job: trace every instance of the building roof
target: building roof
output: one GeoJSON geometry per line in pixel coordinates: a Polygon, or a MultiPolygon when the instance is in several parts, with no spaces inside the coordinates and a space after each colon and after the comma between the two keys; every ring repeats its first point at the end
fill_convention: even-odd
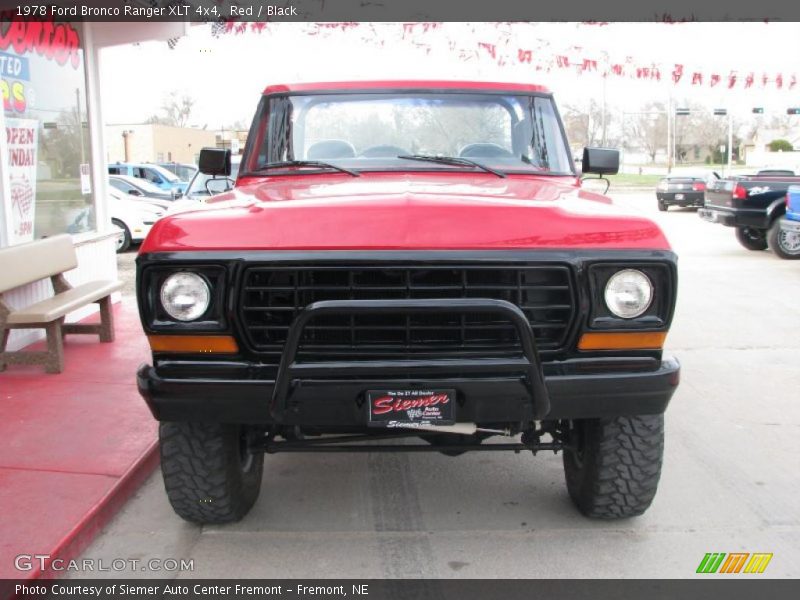
{"type": "Polygon", "coordinates": [[[531,84],[503,82],[489,82],[442,80],[377,80],[375,81],[356,81],[280,84],[267,86],[264,91],[264,95],[273,94],[298,93],[333,91],[379,90],[383,89],[392,90],[398,89],[405,90],[435,90],[494,91],[499,91],[517,93],[549,93],[548,89],[543,86],[531,84]]]}

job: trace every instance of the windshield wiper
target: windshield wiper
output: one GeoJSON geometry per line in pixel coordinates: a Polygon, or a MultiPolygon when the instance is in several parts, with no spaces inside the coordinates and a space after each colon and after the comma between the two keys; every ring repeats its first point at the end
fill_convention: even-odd
{"type": "Polygon", "coordinates": [[[319,161],[297,160],[293,160],[291,161],[287,161],[268,163],[257,168],[255,172],[265,171],[272,169],[292,167],[313,167],[327,169],[331,169],[348,174],[354,177],[359,177],[361,172],[332,164],[327,162],[319,161]]]}
{"type": "Polygon", "coordinates": [[[453,157],[437,155],[416,155],[400,155],[396,158],[411,160],[423,161],[456,166],[470,166],[495,175],[501,178],[505,178],[506,174],[501,171],[491,168],[476,161],[470,159],[459,157],[453,157]]]}
{"type": "Polygon", "coordinates": [[[548,168],[543,167],[535,162],[529,157],[524,154],[520,156],[520,160],[524,163],[529,165],[537,169],[537,175],[548,176],[558,176],[565,175],[562,173],[554,173],[550,172],[548,168]]]}

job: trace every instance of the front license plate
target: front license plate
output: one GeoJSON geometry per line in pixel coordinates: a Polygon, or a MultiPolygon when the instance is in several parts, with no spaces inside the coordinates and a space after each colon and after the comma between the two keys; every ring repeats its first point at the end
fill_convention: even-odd
{"type": "Polygon", "coordinates": [[[675,194],[675,199],[678,200],[683,200],[684,198],[684,194],[680,193],[676,193],[678,194],[675,194]]]}
{"type": "Polygon", "coordinates": [[[367,392],[368,414],[368,426],[394,428],[395,427],[421,425],[450,425],[454,423],[456,390],[372,390],[367,392]]]}

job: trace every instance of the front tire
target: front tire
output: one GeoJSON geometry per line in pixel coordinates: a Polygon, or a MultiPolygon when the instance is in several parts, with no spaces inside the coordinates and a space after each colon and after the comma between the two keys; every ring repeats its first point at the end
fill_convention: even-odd
{"type": "Polygon", "coordinates": [[[793,260],[800,259],[800,233],[785,231],[781,230],[780,223],[780,219],[776,219],[770,228],[767,235],[767,240],[770,248],[779,258],[793,260]]]}
{"type": "Polygon", "coordinates": [[[128,250],[132,243],[132,237],[129,229],[123,222],[117,219],[112,219],[112,224],[122,231],[122,235],[117,239],[116,248],[116,253],[122,253],[128,250]]]}
{"type": "Polygon", "coordinates": [[[658,210],[662,212],[666,212],[668,210],[668,206],[667,205],[664,201],[660,200],[658,202],[658,210]]]}
{"type": "Polygon", "coordinates": [[[588,517],[602,519],[617,519],[641,515],[648,509],[656,493],[663,459],[664,439],[664,415],[644,415],[640,416],[576,420],[571,422],[570,443],[575,447],[564,452],[563,462],[568,493],[579,511],[588,517]]]}
{"type": "Polygon", "coordinates": [[[766,250],[768,246],[766,235],[764,230],[756,229],[748,227],[736,227],[736,240],[745,248],[752,251],[757,251],[766,250]]]}
{"type": "Polygon", "coordinates": [[[248,428],[237,425],[178,422],[165,422],[160,424],[159,432],[162,473],[168,498],[175,512],[185,520],[200,524],[218,524],[238,521],[248,513],[259,495],[263,469],[263,452],[251,453],[248,449],[248,428]]]}

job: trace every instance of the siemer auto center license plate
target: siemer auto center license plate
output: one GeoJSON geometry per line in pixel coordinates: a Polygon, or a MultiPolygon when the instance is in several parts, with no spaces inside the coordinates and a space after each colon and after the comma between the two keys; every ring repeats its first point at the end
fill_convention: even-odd
{"type": "Polygon", "coordinates": [[[455,390],[372,390],[367,392],[368,411],[368,425],[375,427],[405,427],[417,425],[449,425],[454,423],[455,403],[456,395],[455,390]]]}

